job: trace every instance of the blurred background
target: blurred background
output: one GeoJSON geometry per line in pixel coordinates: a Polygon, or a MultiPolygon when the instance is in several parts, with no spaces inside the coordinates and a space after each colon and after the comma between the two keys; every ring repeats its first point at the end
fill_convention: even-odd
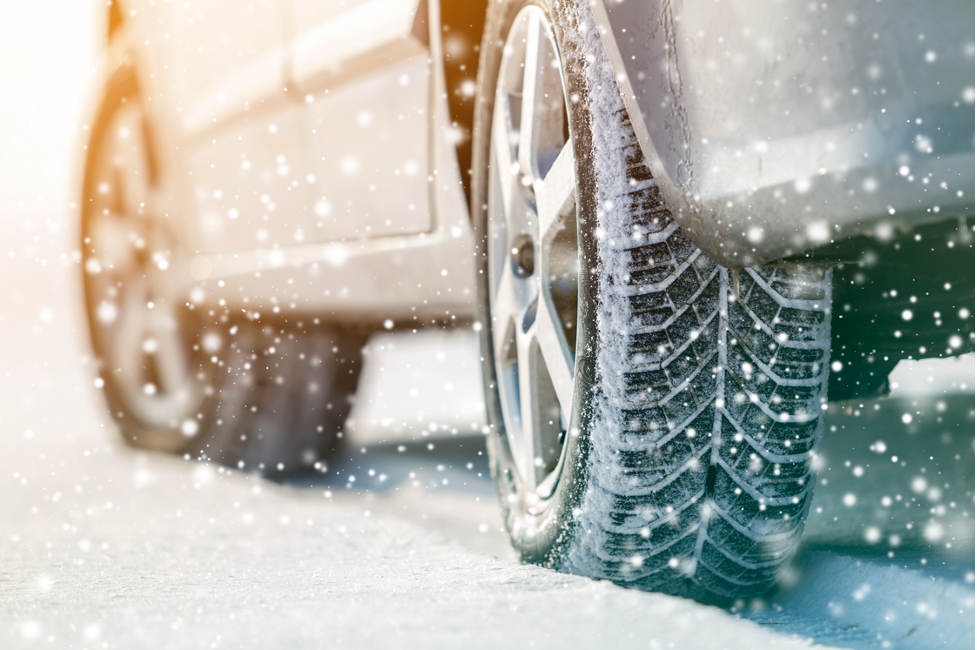
{"type": "MultiPolygon", "coordinates": [[[[50,423],[66,441],[78,435],[105,435],[101,404],[91,387],[87,337],[77,269],[77,198],[88,125],[100,96],[94,83],[98,52],[96,2],[61,1],[36,3],[1,3],[0,8],[0,41],[6,54],[0,62],[0,272],[5,280],[0,287],[0,356],[2,385],[0,417],[8,430],[16,421],[37,430],[50,423]],[[80,423],[99,422],[98,434],[80,423]]],[[[484,420],[476,343],[468,333],[456,335],[422,335],[390,348],[396,336],[380,337],[370,349],[390,357],[393,366],[412,368],[408,375],[383,379],[379,359],[367,367],[364,382],[372,386],[371,393],[396,403],[358,411],[348,426],[363,433],[363,440],[377,442],[377,431],[387,428],[402,433],[406,407],[410,415],[422,418],[418,429],[461,427],[467,431],[479,431],[484,420]],[[432,394],[426,373],[437,374],[437,365],[449,358],[458,376],[437,383],[439,394],[432,394]],[[418,387],[396,400],[397,386],[403,378],[418,387]],[[451,402],[440,399],[455,394],[451,402]]]]}
{"type": "Polygon", "coordinates": [[[4,54],[0,61],[0,272],[4,279],[0,293],[0,348],[2,392],[0,414],[6,445],[13,436],[24,440],[20,427],[30,420],[36,429],[46,428],[70,439],[84,432],[66,423],[94,420],[94,405],[81,381],[80,355],[82,338],[78,286],[71,261],[74,208],[84,138],[82,128],[90,110],[95,49],[95,16],[91,2],[0,3],[0,40],[4,54]],[[51,404],[66,400],[79,409],[50,409],[51,404]]]}
{"type": "MultiPolygon", "coordinates": [[[[0,2],[0,350],[0,647],[6,642],[125,640],[135,627],[117,626],[111,619],[136,621],[147,647],[195,620],[205,639],[234,638],[232,619],[216,614],[227,607],[208,596],[202,576],[190,595],[166,592],[159,601],[165,620],[142,616],[156,607],[151,587],[129,586],[131,575],[150,575],[155,562],[136,552],[147,539],[179,550],[168,571],[201,576],[217,565],[227,576],[241,569],[232,557],[222,564],[215,558],[227,551],[201,543],[199,553],[215,555],[207,562],[181,564],[186,529],[166,530],[182,514],[201,525],[260,490],[257,479],[243,478],[201,505],[178,490],[206,484],[216,473],[125,450],[93,387],[75,256],[75,206],[85,131],[98,91],[92,84],[96,62],[95,2],[63,1],[0,2]],[[127,516],[112,526],[96,517],[106,505],[127,516]],[[112,491],[123,488],[159,487],[152,499],[112,491]],[[92,596],[118,587],[126,607],[92,596]],[[87,562],[98,571],[67,578],[66,568],[87,562]],[[124,562],[111,552],[89,552],[100,543],[107,549],[127,549],[124,562]],[[158,528],[141,523],[147,509],[158,513],[158,528]],[[184,597],[199,605],[196,615],[176,604],[184,597]],[[94,593],[76,582],[102,576],[94,593]],[[44,597],[59,593],[61,613],[44,597]]],[[[904,629],[961,629],[952,639],[973,639],[974,449],[974,357],[956,360],[902,363],[892,376],[893,396],[885,401],[831,406],[821,481],[796,579],[810,588],[787,593],[778,606],[745,613],[758,621],[821,641],[854,647],[878,647],[885,612],[858,613],[862,585],[893,589],[908,580],[919,590],[939,578],[940,595],[926,593],[907,607],[915,622],[904,629]],[[865,573],[862,559],[931,573],[865,573]],[[784,617],[783,608],[797,613],[807,604],[816,615],[784,617]]],[[[367,495],[396,485],[432,487],[453,486],[440,501],[394,501],[386,506],[428,533],[396,533],[426,548],[431,530],[468,548],[461,564],[499,557],[525,585],[542,575],[515,564],[499,526],[479,436],[484,422],[476,340],[468,330],[412,336],[383,335],[371,341],[357,406],[348,425],[353,453],[334,478],[292,483],[302,493],[283,492],[231,522],[221,538],[228,543],[264,512],[269,522],[323,519],[337,532],[348,514],[384,510],[367,495]],[[319,495],[346,490],[360,501],[335,501],[329,515],[319,495]]],[[[263,585],[280,604],[296,598],[294,586],[323,590],[302,582],[322,545],[321,536],[303,545],[269,529],[259,548],[293,555],[272,565],[266,576],[295,572],[292,586],[271,579],[263,585]]],[[[252,632],[260,638],[258,606],[242,597],[235,606],[255,615],[252,632]]],[[[305,611],[281,606],[280,626],[305,611]]],[[[354,640],[360,632],[333,617],[329,621],[354,640]]],[[[396,574],[399,550],[388,550],[386,568],[396,574]]],[[[921,641],[922,632],[902,644],[912,648],[943,644],[921,641]]],[[[895,598],[885,602],[892,612],[904,607],[895,598]]],[[[351,560],[351,575],[369,573],[351,560]]],[[[282,639],[271,626],[265,638],[282,639]]],[[[328,601],[335,609],[341,588],[328,601]]]]}

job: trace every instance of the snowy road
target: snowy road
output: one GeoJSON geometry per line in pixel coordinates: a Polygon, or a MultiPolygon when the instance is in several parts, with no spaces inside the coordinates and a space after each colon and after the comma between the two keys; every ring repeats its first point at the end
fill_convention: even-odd
{"type": "Polygon", "coordinates": [[[474,353],[467,334],[376,341],[348,447],[327,473],[278,484],[180,459],[136,453],[123,447],[93,398],[74,326],[72,296],[59,271],[38,269],[50,291],[3,287],[0,443],[0,647],[112,648],[529,647],[727,648],[804,647],[812,643],[855,648],[972,648],[974,643],[974,402],[972,393],[855,405],[850,416],[832,406],[818,494],[802,550],[784,587],[767,602],[744,603],[733,612],[517,564],[502,532],[477,430],[481,418],[474,353]]]}

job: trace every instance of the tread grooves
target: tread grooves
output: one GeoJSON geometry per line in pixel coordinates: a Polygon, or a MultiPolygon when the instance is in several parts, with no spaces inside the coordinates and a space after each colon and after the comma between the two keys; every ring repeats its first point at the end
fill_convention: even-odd
{"type": "Polygon", "coordinates": [[[584,11],[579,16],[583,51],[599,53],[586,67],[595,165],[593,206],[603,235],[598,241],[597,386],[584,491],[567,550],[558,568],[633,585],[689,594],[749,595],[768,588],[797,545],[815,484],[810,462],[820,445],[830,337],[830,272],[816,278],[805,269],[764,268],[741,271],[741,297],[731,301],[731,272],[703,256],[670,216],[642,154],[619,96],[600,89],[614,86],[613,71],[596,46],[600,38],[584,11]]]}

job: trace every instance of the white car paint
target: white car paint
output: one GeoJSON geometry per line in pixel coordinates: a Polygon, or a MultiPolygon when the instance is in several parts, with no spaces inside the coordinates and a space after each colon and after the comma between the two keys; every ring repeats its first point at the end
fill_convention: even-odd
{"type": "Polygon", "coordinates": [[[131,0],[122,36],[116,38],[100,67],[105,80],[127,59],[133,63],[152,124],[167,143],[158,152],[165,182],[163,210],[179,214],[193,276],[187,279],[187,294],[196,300],[253,313],[326,313],[336,320],[467,321],[474,316],[473,233],[454,150],[440,55],[437,2],[419,5],[418,0],[374,0],[350,5],[340,2],[258,2],[256,10],[241,11],[227,0],[176,4],[131,0]],[[208,56],[213,45],[247,38],[263,26],[269,29],[233,56],[208,56]],[[208,18],[232,13],[236,19],[220,22],[208,18]],[[373,16],[368,24],[358,18],[365,11],[373,16]]]}

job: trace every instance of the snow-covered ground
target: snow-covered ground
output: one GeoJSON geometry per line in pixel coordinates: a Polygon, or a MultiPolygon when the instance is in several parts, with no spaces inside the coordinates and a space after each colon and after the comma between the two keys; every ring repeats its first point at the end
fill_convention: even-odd
{"type": "Polygon", "coordinates": [[[830,412],[821,481],[803,547],[782,590],[767,601],[743,602],[733,612],[518,564],[502,532],[480,437],[478,379],[473,337],[463,332],[375,340],[348,450],[326,473],[276,484],[208,465],[130,451],[121,445],[90,389],[66,283],[55,283],[60,274],[37,268],[40,285],[30,292],[12,283],[0,289],[4,313],[0,384],[0,647],[183,648],[210,647],[662,647],[717,648],[804,647],[811,643],[857,648],[971,648],[974,642],[973,393],[897,398],[830,412]]]}
{"type": "Polygon", "coordinates": [[[274,485],[163,457],[145,457],[78,440],[51,452],[42,463],[16,462],[22,468],[14,478],[4,462],[0,585],[0,646],[5,647],[203,648],[578,647],[687,647],[720,648],[805,647],[805,643],[689,601],[624,590],[610,585],[517,564],[509,555],[490,499],[469,493],[425,489],[438,470],[421,460],[414,471],[424,483],[375,497],[352,493],[324,496],[326,490],[274,485]]]}

